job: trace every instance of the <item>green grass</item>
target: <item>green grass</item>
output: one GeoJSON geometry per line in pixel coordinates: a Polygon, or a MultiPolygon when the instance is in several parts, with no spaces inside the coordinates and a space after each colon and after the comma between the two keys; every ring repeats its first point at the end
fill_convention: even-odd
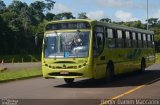
{"type": "Polygon", "coordinates": [[[160,53],[156,53],[156,63],[160,63],[160,53]]]}
{"type": "Polygon", "coordinates": [[[0,58],[0,63],[2,60],[6,63],[11,63],[14,62],[12,63],[23,62],[36,62],[41,61],[41,55],[1,55],[0,58]]]}
{"type": "Polygon", "coordinates": [[[0,73],[0,82],[3,82],[8,81],[21,79],[34,77],[39,76],[43,75],[42,74],[41,70],[39,69],[35,69],[31,70],[14,70],[8,71],[8,70],[1,72],[0,73]]]}

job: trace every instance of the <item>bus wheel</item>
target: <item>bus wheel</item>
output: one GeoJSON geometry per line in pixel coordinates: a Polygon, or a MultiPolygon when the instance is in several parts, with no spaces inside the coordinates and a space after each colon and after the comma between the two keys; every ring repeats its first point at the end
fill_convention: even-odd
{"type": "Polygon", "coordinates": [[[68,84],[69,84],[73,83],[74,79],[75,78],[64,78],[64,81],[68,84]]]}
{"type": "Polygon", "coordinates": [[[145,71],[146,66],[146,62],[145,58],[142,58],[141,63],[141,67],[140,71],[143,72],[145,71]]]}
{"type": "Polygon", "coordinates": [[[106,73],[106,77],[107,81],[109,81],[113,80],[114,76],[114,66],[113,62],[109,62],[107,65],[106,73]]]}

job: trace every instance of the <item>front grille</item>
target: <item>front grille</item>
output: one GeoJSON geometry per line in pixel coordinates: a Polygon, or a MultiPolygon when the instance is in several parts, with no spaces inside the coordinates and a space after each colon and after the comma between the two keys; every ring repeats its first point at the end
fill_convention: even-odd
{"type": "Polygon", "coordinates": [[[84,74],[81,73],[69,72],[69,74],[60,74],[60,72],[56,72],[52,73],[49,73],[50,76],[82,76],[84,74]]]}
{"type": "Polygon", "coordinates": [[[64,67],[58,66],[56,66],[56,69],[62,69],[64,67]]]}
{"type": "MultiPolygon", "coordinates": [[[[52,66],[47,64],[44,66],[46,66],[53,69],[77,69],[78,67],[76,66],[64,66],[66,67],[60,66],[52,66]]],[[[83,66],[79,65],[79,67],[80,68],[83,66]]]]}

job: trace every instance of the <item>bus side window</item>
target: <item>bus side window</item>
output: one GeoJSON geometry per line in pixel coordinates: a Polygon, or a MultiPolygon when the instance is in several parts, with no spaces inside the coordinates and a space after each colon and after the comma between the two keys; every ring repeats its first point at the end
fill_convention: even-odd
{"type": "Polygon", "coordinates": [[[106,36],[107,34],[106,38],[107,36],[106,40],[106,44],[108,48],[115,48],[115,40],[113,32],[113,29],[107,29],[107,33],[106,36]]]}
{"type": "Polygon", "coordinates": [[[142,38],[141,33],[138,33],[138,48],[142,48],[142,38]]]}
{"type": "Polygon", "coordinates": [[[125,31],[125,44],[126,48],[131,48],[131,43],[130,32],[129,31],[125,31]]]}
{"type": "Polygon", "coordinates": [[[147,48],[147,41],[146,34],[144,34],[142,35],[143,41],[143,48],[147,48]]]}
{"type": "Polygon", "coordinates": [[[147,37],[147,43],[149,48],[153,47],[152,46],[151,35],[148,34],[147,37]]]}
{"type": "Polygon", "coordinates": [[[97,53],[98,56],[103,50],[104,46],[104,34],[102,33],[96,33],[96,49],[95,49],[97,53]]]}
{"type": "Polygon", "coordinates": [[[135,32],[132,32],[132,46],[133,48],[137,48],[137,45],[136,34],[135,32]]]}
{"type": "Polygon", "coordinates": [[[104,43],[105,39],[104,34],[104,28],[100,26],[96,26],[94,31],[95,35],[94,42],[93,41],[94,47],[94,56],[97,56],[101,54],[104,48],[104,43]]]}
{"type": "Polygon", "coordinates": [[[151,36],[152,48],[154,48],[154,35],[151,35],[151,36]]]}
{"type": "Polygon", "coordinates": [[[124,48],[124,40],[122,36],[122,30],[117,30],[117,38],[116,42],[117,48],[124,48]]]}

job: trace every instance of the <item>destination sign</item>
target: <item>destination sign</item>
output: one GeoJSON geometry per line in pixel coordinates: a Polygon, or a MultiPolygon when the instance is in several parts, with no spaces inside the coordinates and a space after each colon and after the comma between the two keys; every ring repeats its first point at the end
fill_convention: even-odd
{"type": "Polygon", "coordinates": [[[85,22],[70,22],[66,23],[51,23],[46,26],[46,30],[57,30],[70,29],[90,29],[90,27],[89,23],[85,22]]]}

